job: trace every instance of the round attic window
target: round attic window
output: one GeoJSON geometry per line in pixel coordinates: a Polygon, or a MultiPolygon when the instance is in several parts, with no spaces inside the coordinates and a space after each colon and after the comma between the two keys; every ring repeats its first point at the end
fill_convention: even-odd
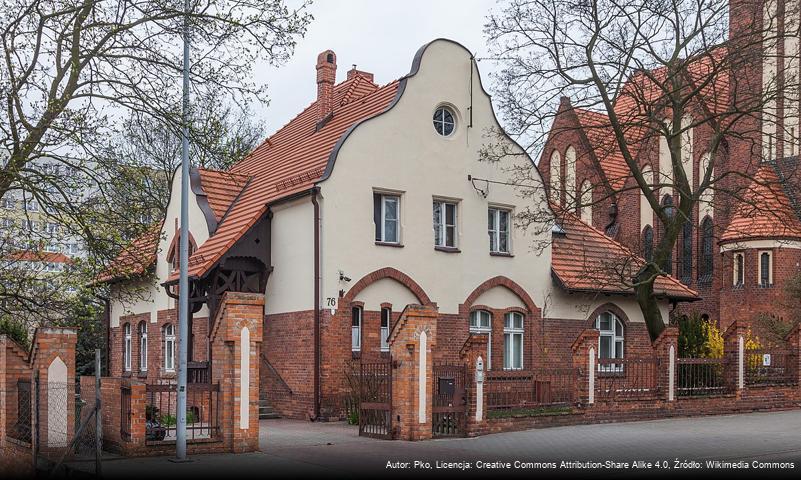
{"type": "Polygon", "coordinates": [[[442,136],[450,136],[455,129],[455,116],[453,112],[450,108],[442,106],[437,108],[434,114],[433,123],[436,132],[442,136]]]}

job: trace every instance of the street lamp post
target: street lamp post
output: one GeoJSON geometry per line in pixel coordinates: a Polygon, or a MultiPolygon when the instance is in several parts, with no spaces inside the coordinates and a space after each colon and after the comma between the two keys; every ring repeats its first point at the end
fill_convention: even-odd
{"type": "Polygon", "coordinates": [[[177,392],[176,457],[178,461],[187,461],[186,444],[187,368],[188,344],[189,337],[188,324],[188,299],[189,295],[188,274],[188,243],[189,239],[188,210],[189,170],[189,91],[190,84],[189,75],[190,56],[189,19],[190,4],[189,0],[185,0],[184,7],[183,45],[182,139],[181,188],[180,235],[179,250],[180,254],[179,291],[179,359],[177,385],[177,392]]]}

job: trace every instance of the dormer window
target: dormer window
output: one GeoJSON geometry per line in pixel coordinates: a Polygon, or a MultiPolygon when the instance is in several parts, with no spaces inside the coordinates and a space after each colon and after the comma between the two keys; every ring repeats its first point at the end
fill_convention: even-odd
{"type": "Polygon", "coordinates": [[[447,137],[453,133],[455,129],[455,116],[452,110],[444,106],[436,109],[433,119],[433,124],[436,131],[439,135],[447,137]]]}
{"type": "MultiPolygon", "coordinates": [[[[170,248],[167,254],[167,260],[170,264],[173,271],[177,271],[180,267],[180,231],[174,238],[170,246],[170,248]]],[[[196,243],[190,232],[189,236],[188,257],[191,257],[197,247],[196,243]]]]}

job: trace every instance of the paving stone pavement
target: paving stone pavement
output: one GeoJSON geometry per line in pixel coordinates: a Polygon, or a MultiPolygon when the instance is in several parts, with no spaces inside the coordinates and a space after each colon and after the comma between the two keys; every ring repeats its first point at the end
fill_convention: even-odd
{"type": "Polygon", "coordinates": [[[261,452],[241,455],[201,455],[193,457],[191,463],[175,464],[166,458],[120,459],[104,462],[104,473],[107,478],[143,478],[155,474],[177,478],[216,478],[258,476],[304,475],[348,477],[386,475],[407,477],[422,474],[460,477],[504,473],[530,477],[544,475],[548,477],[586,475],[588,470],[505,468],[503,463],[563,461],[596,462],[616,461],[629,463],[628,468],[592,470],[592,475],[618,478],[621,474],[663,473],[670,475],[697,473],[690,469],[673,469],[675,460],[699,463],[686,466],[704,466],[708,460],[747,461],[748,469],[727,470],[727,477],[747,476],[801,478],[801,411],[778,412],[670,419],[655,421],[561,427],[491,435],[475,438],[440,439],[422,442],[385,441],[359,437],[357,428],[340,423],[316,423],[287,420],[266,420],[261,423],[261,452]],[[791,462],[796,466],[790,469],[754,471],[753,462],[791,462]],[[669,469],[633,469],[630,464],[635,461],[666,462],[669,469]],[[469,462],[470,469],[451,468],[438,470],[436,462],[469,462]],[[479,468],[476,462],[500,462],[495,469],[479,468]],[[409,463],[408,468],[388,469],[387,462],[409,463]],[[430,463],[431,468],[414,467],[414,461],[430,463]]]}

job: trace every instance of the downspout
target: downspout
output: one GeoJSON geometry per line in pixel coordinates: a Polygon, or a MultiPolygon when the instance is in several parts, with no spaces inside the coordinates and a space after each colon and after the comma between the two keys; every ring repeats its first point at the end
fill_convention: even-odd
{"type": "Polygon", "coordinates": [[[320,316],[320,220],[320,210],[317,196],[319,192],[319,187],[314,187],[311,192],[311,199],[314,210],[314,273],[314,377],[313,381],[314,395],[314,416],[313,420],[317,420],[320,415],[320,316]]]}

